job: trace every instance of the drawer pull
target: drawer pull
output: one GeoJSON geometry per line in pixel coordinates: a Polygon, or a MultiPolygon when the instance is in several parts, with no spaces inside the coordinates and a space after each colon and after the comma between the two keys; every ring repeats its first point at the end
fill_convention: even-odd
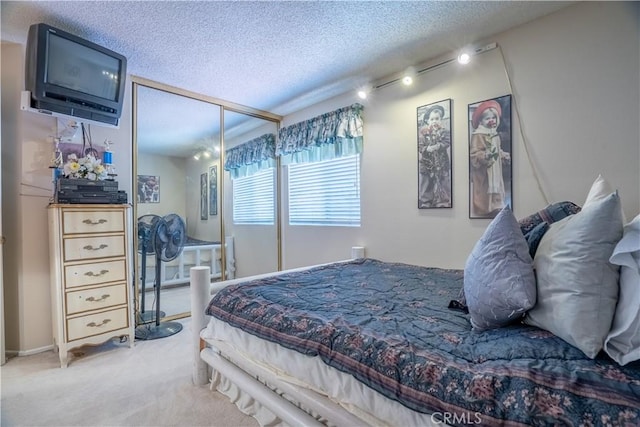
{"type": "Polygon", "coordinates": [[[105,219],[100,219],[96,221],[92,221],[91,219],[86,219],[82,221],[84,224],[93,225],[98,225],[103,224],[109,222],[105,219]]]}
{"type": "Polygon", "coordinates": [[[97,277],[102,276],[108,273],[110,271],[108,270],[102,270],[98,273],[96,273],[89,271],[83,274],[86,276],[93,277],[97,277]]]}
{"type": "Polygon", "coordinates": [[[95,322],[91,322],[86,325],[88,327],[101,327],[105,325],[111,321],[111,319],[106,319],[101,322],[103,323],[97,324],[95,322]]]}
{"type": "Polygon", "coordinates": [[[95,248],[91,245],[84,246],[83,249],[88,250],[92,250],[94,251],[104,249],[108,247],[108,245],[106,244],[101,244],[100,246],[95,248]]]}
{"type": "Polygon", "coordinates": [[[100,302],[104,301],[111,296],[109,295],[111,294],[105,294],[100,297],[102,298],[97,299],[94,297],[90,297],[85,299],[85,301],[90,302],[100,302]]]}

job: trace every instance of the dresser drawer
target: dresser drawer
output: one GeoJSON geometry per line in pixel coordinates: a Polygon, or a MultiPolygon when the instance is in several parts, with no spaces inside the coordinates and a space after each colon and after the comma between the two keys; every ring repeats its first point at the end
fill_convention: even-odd
{"type": "Polygon", "coordinates": [[[114,232],[124,231],[124,216],[122,211],[116,210],[112,211],[63,211],[62,228],[63,226],[63,234],[95,233],[114,232]]]}
{"type": "Polygon", "coordinates": [[[66,311],[67,315],[75,314],[87,311],[106,308],[118,305],[125,304],[127,300],[126,286],[123,282],[122,284],[97,288],[74,291],[66,293],[66,311]]]}
{"type": "Polygon", "coordinates": [[[75,238],[64,238],[64,260],[69,261],[120,256],[125,256],[125,242],[124,235],[118,235],[114,236],[103,236],[75,238]]]}
{"type": "Polygon", "coordinates": [[[67,266],[65,268],[65,285],[66,289],[80,286],[93,285],[110,282],[125,281],[126,277],[126,261],[122,259],[114,261],[103,261],[95,263],[67,266]]]}
{"type": "Polygon", "coordinates": [[[120,308],[99,313],[68,319],[67,340],[72,341],[91,336],[98,335],[124,328],[129,327],[127,307],[120,308]]]}

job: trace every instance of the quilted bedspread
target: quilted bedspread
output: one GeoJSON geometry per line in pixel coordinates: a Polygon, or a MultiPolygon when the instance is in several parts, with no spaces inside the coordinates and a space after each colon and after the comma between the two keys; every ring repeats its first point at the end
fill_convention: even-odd
{"type": "Polygon", "coordinates": [[[463,284],[463,272],[366,259],[359,259],[266,278],[228,287],[216,294],[207,308],[207,313],[259,337],[311,356],[319,356],[327,364],[353,376],[385,396],[419,412],[459,414],[448,421],[479,422],[483,425],[562,425],[573,426],[640,425],[640,362],[621,367],[603,355],[592,361],[579,350],[544,330],[520,324],[483,332],[472,331],[468,315],[447,308],[449,301],[456,298],[463,284]]]}

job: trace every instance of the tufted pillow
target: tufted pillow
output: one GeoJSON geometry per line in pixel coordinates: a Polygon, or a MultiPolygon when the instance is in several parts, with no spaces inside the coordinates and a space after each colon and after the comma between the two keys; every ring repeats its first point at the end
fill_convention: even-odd
{"type": "Polygon", "coordinates": [[[616,246],[610,259],[611,264],[620,265],[619,296],[614,316],[612,327],[605,340],[604,347],[606,353],[618,363],[624,365],[636,360],[640,360],[640,214],[624,227],[622,239],[616,246]]]}
{"type": "Polygon", "coordinates": [[[535,305],[536,299],[536,290],[535,279],[528,247],[518,223],[508,205],[491,222],[467,259],[464,271],[464,291],[473,329],[483,330],[501,327],[521,318],[526,311],[535,305]]]}
{"type": "Polygon", "coordinates": [[[609,260],[614,248],[622,236],[622,224],[620,200],[616,192],[606,197],[586,203],[581,211],[551,225],[543,237],[536,253],[533,264],[537,275],[537,305],[527,313],[524,322],[547,330],[583,351],[589,358],[594,358],[603,347],[604,340],[611,326],[618,296],[618,267],[611,264],[609,260]]]}

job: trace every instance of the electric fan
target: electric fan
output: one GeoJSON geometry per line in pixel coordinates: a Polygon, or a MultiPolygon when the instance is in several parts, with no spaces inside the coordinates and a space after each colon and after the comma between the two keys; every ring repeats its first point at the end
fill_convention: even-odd
{"type": "MultiPolygon", "coordinates": [[[[145,300],[146,290],[146,276],[147,266],[146,268],[147,255],[151,255],[155,254],[153,244],[153,239],[156,233],[156,228],[162,218],[157,215],[150,214],[144,215],[138,218],[138,249],[141,254],[141,293],[140,312],[137,323],[146,323],[154,320],[155,310],[150,312],[145,312],[146,308],[145,300]]],[[[160,312],[161,317],[165,316],[164,312],[160,312]]]]}
{"type": "Polygon", "coordinates": [[[155,275],[156,309],[155,324],[150,323],[141,325],[136,328],[136,339],[145,340],[150,340],[170,336],[182,330],[182,324],[175,322],[160,322],[160,298],[161,276],[161,263],[170,261],[178,257],[182,251],[186,238],[186,228],[183,220],[177,214],[169,214],[157,220],[156,224],[151,235],[151,245],[156,256],[155,275]]]}

